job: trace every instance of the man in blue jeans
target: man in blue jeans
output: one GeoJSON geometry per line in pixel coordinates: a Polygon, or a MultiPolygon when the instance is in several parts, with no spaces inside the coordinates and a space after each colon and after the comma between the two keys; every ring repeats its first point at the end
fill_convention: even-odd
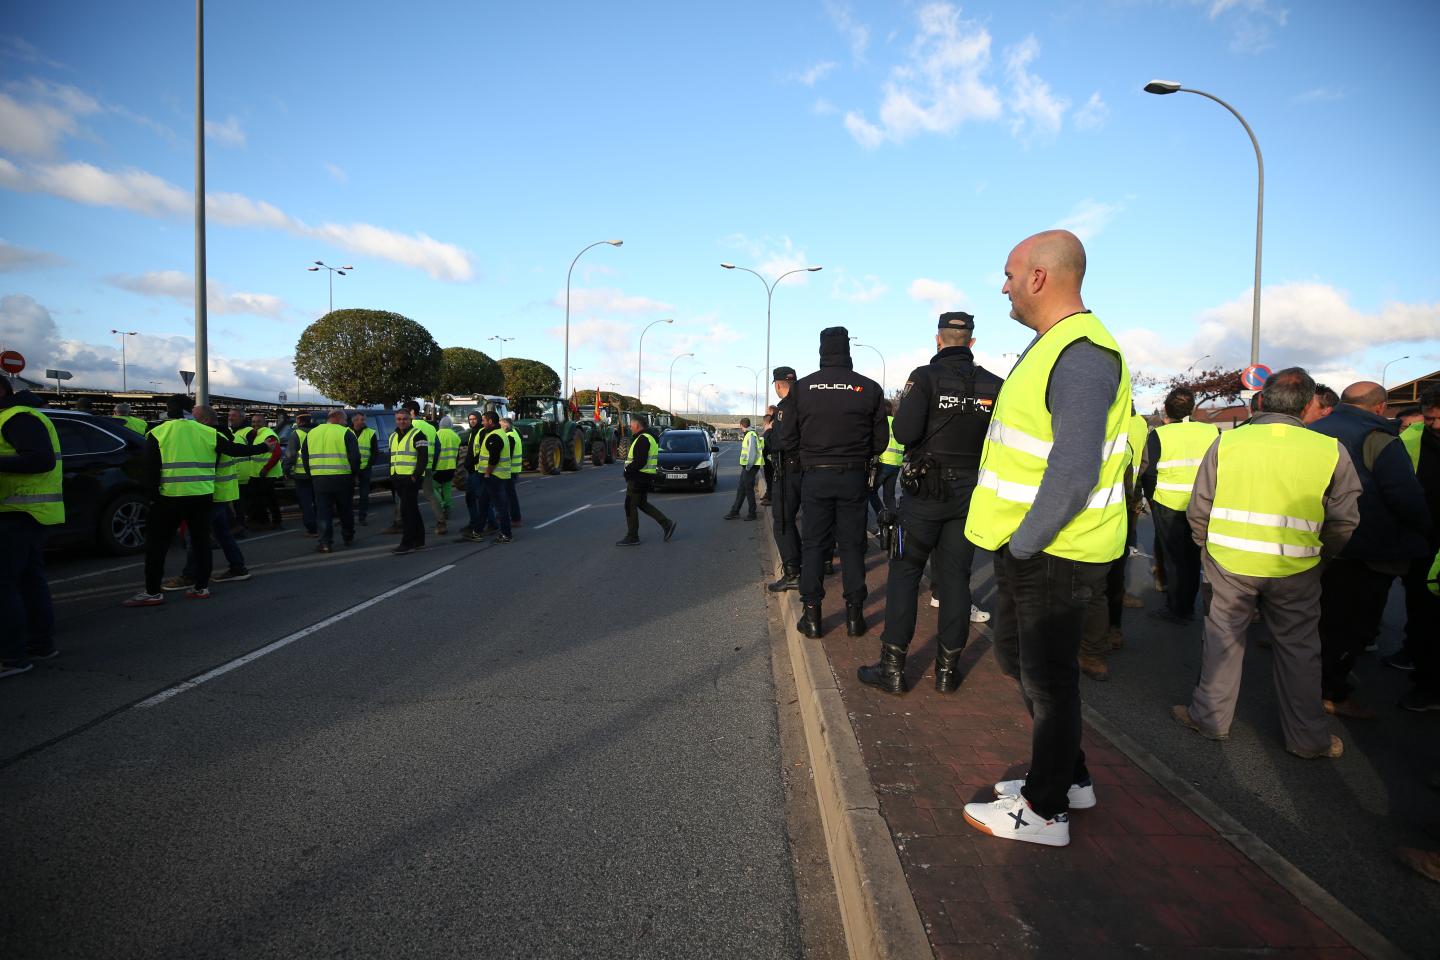
{"type": "Polygon", "coordinates": [[[499,427],[498,416],[492,411],[487,411],[482,417],[480,430],[472,432],[468,439],[469,457],[469,471],[467,483],[467,504],[471,505],[471,528],[465,535],[465,540],[482,541],[487,516],[493,515],[499,527],[499,533],[494,542],[498,544],[510,543],[512,538],[509,507],[505,481],[510,475],[510,440],[499,427]]]}

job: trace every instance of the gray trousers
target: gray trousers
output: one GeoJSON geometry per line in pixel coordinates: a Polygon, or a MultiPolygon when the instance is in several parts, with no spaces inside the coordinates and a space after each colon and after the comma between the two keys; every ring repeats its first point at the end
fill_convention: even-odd
{"type": "Polygon", "coordinates": [[[1321,589],[1321,567],[1281,579],[1234,575],[1224,570],[1202,549],[1203,568],[1214,592],[1205,622],[1201,673],[1189,707],[1190,716],[1203,730],[1227,735],[1236,711],[1247,633],[1255,607],[1263,597],[1262,616],[1273,637],[1273,676],[1279,702],[1281,724],[1287,748],[1297,752],[1313,753],[1329,749],[1330,729],[1321,698],[1321,647],[1318,630],[1321,589]]]}

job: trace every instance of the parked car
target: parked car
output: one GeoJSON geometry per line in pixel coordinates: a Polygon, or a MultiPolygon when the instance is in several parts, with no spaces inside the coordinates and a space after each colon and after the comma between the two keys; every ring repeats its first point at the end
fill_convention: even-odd
{"type": "Polygon", "coordinates": [[[713,454],[719,450],[702,429],[680,430],[671,429],[660,435],[657,471],[654,481],[654,490],[696,489],[712,492],[717,488],[718,470],[713,454]]]}
{"type": "Polygon", "coordinates": [[[143,460],[144,438],[115,419],[68,410],[46,409],[42,411],[54,424],[61,447],[65,523],[49,533],[50,545],[93,544],[109,554],[128,555],[141,552],[145,544],[145,523],[150,503],[143,487],[143,460]]]}

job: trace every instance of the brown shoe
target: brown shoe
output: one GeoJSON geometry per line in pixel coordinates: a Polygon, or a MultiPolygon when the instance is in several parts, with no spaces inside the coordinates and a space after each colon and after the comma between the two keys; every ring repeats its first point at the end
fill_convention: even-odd
{"type": "Polygon", "coordinates": [[[1112,627],[1108,629],[1107,637],[1112,651],[1117,651],[1123,649],[1125,642],[1123,633],[1118,627],[1112,627]]]}
{"type": "Polygon", "coordinates": [[[448,526],[443,523],[435,525],[435,534],[438,536],[445,536],[448,532],[448,526]]]}
{"type": "Polygon", "coordinates": [[[1405,847],[1398,847],[1397,852],[1399,860],[1418,873],[1436,882],[1440,882],[1440,851],[1428,851],[1405,847]]]}
{"type": "Polygon", "coordinates": [[[1329,747],[1317,752],[1303,752],[1294,750],[1287,747],[1288,752],[1303,759],[1317,759],[1321,758],[1338,759],[1343,755],[1343,744],[1339,736],[1331,735],[1329,747]]]}
{"type": "Polygon", "coordinates": [[[1348,699],[1340,701],[1325,699],[1323,703],[1325,712],[1329,715],[1345,717],[1362,720],[1373,720],[1378,718],[1376,712],[1353,699],[1348,699]]]}
{"type": "Polygon", "coordinates": [[[1099,657],[1081,656],[1079,660],[1079,666],[1082,673],[1098,682],[1108,681],[1110,677],[1108,666],[1105,660],[1099,657]]]}
{"type": "Polygon", "coordinates": [[[1124,608],[1133,609],[1142,609],[1144,606],[1143,600],[1128,593],[1124,593],[1122,600],[1122,604],[1124,608]]]}
{"type": "Polygon", "coordinates": [[[1173,720],[1211,740],[1222,741],[1230,739],[1228,733],[1212,733],[1204,729],[1190,717],[1187,705],[1175,705],[1170,712],[1173,720]]]}

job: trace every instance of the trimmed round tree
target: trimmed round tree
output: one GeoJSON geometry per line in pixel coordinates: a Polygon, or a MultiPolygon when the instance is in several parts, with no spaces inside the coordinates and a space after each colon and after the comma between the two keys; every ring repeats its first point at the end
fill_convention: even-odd
{"type": "Polygon", "coordinates": [[[448,396],[499,395],[505,386],[505,376],[499,364],[489,356],[481,351],[464,347],[449,347],[443,349],[443,362],[437,393],[448,396]]]}
{"type": "Polygon", "coordinates": [[[559,375],[549,366],[539,361],[522,358],[504,358],[498,362],[504,374],[504,393],[509,398],[531,395],[542,396],[558,396],[561,386],[559,375]]]}
{"type": "Polygon", "coordinates": [[[407,398],[432,395],[440,378],[443,360],[441,348],[423,325],[395,312],[365,309],[343,309],[326,314],[303,331],[295,349],[295,372],[325,395],[352,405],[393,405],[407,398]]]}

